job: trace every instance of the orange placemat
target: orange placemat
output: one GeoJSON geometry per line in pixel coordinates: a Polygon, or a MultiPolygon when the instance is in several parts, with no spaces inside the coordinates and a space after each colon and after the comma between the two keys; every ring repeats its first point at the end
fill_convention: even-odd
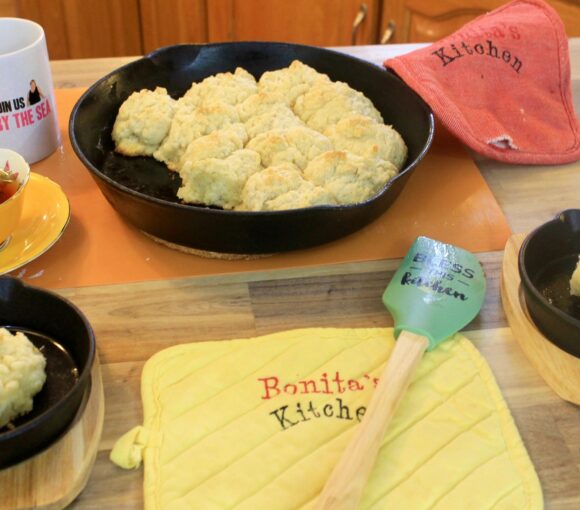
{"type": "Polygon", "coordinates": [[[393,206],[370,225],[345,238],[319,247],[247,261],[229,261],[203,258],[178,252],[154,242],[123,220],[103,197],[89,173],[73,152],[68,137],[68,119],[73,106],[82,93],[81,89],[56,90],[57,107],[63,138],[63,146],[48,158],[34,165],[31,170],[49,177],[61,185],[71,202],[72,214],[70,223],[61,239],[44,255],[12,273],[36,285],[51,288],[60,288],[164,279],[183,277],[313,266],[403,257],[414,239],[420,234],[458,245],[473,252],[502,250],[511,233],[504,215],[476,166],[459,143],[440,130],[429,153],[410,178],[405,188],[393,206]]]}

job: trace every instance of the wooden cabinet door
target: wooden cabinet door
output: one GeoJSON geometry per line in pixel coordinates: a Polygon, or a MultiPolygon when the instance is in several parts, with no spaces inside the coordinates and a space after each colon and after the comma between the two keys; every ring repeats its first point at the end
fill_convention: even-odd
{"type": "Polygon", "coordinates": [[[34,20],[43,26],[45,31],[50,59],[58,59],[138,55],[142,53],[140,21],[138,0],[62,0],[58,1],[34,0],[17,0],[16,8],[19,16],[34,20]]]}
{"type": "Polygon", "coordinates": [[[147,53],[159,47],[183,43],[200,43],[207,42],[207,23],[206,0],[140,0],[142,37],[143,43],[143,51],[147,53]]]}
{"type": "Polygon", "coordinates": [[[223,41],[260,40],[279,41],[325,46],[360,44],[368,44],[376,42],[379,17],[379,0],[207,0],[208,18],[208,36],[210,42],[223,41]],[[353,23],[362,7],[366,5],[366,12],[353,41],[353,23]]]}
{"type": "Polygon", "coordinates": [[[502,4],[504,0],[443,0],[438,1],[428,0],[400,0],[390,1],[386,0],[384,5],[381,28],[381,34],[385,34],[389,27],[394,28],[392,35],[388,42],[396,43],[417,42],[428,42],[435,41],[452,33],[474,18],[502,4]]]}
{"type": "Polygon", "coordinates": [[[0,0],[0,17],[16,17],[17,15],[16,0],[0,0]]]}
{"type": "MultiPolygon", "coordinates": [[[[432,42],[451,34],[476,17],[507,3],[505,0],[384,0],[380,30],[380,34],[391,33],[388,42],[396,43],[415,42],[432,42]]],[[[580,35],[580,3],[576,0],[547,0],[563,19],[568,37],[575,37],[580,35]]]]}
{"type": "Polygon", "coordinates": [[[547,0],[550,5],[555,9],[563,20],[568,37],[580,37],[580,0],[547,0]]]}

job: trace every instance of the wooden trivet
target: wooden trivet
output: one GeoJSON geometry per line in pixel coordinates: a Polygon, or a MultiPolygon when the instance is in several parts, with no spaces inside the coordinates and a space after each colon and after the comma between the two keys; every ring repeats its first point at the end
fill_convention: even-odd
{"type": "Polygon", "coordinates": [[[521,287],[521,282],[518,269],[518,253],[526,234],[517,234],[511,236],[506,245],[504,253],[501,283],[501,294],[503,307],[514,336],[527,357],[547,384],[563,399],[580,406],[580,359],[575,357],[560,349],[546,338],[538,329],[533,322],[528,313],[521,287]]]}
{"type": "Polygon", "coordinates": [[[0,471],[0,510],[60,510],[69,505],[83,490],[88,480],[96,457],[104,420],[104,397],[100,366],[96,357],[91,376],[91,386],[86,403],[67,432],[56,442],[43,452],[25,461],[0,471]]]}
{"type": "Polygon", "coordinates": [[[240,254],[224,253],[197,249],[181,245],[164,240],[144,231],[140,231],[144,234],[156,242],[172,249],[185,253],[205,258],[225,260],[256,260],[271,256],[273,254],[240,254]]]}

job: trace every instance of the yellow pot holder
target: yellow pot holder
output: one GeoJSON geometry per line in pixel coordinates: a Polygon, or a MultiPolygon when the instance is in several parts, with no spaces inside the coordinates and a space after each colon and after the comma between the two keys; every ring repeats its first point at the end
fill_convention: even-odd
{"type": "MultiPolygon", "coordinates": [[[[283,510],[312,509],[325,482],[362,417],[378,377],[394,345],[392,329],[301,329],[250,339],[180,345],[159,352],[146,363],[141,381],[145,424],[130,431],[117,442],[110,456],[114,463],[126,468],[135,468],[144,460],[144,497],[146,510],[283,510]]],[[[425,355],[391,425],[360,504],[360,510],[532,510],[544,508],[539,481],[504,400],[486,362],[468,340],[459,335],[425,355]]]]}

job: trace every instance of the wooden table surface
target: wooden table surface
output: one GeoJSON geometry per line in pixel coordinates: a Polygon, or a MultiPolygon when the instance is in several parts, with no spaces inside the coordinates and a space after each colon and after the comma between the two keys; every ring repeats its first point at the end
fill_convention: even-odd
{"type": "MultiPolygon", "coordinates": [[[[139,386],[142,366],[151,355],[171,344],[198,341],[250,337],[287,329],[315,326],[350,327],[391,326],[392,322],[379,297],[400,261],[390,260],[300,270],[296,269],[272,272],[69,289],[60,290],[84,311],[95,329],[105,385],[106,411],[104,429],[97,460],[87,488],[73,505],[73,509],[142,509],[142,470],[122,471],[108,460],[109,451],[118,437],[142,420],[139,386]]],[[[498,381],[540,477],[547,509],[580,510],[580,409],[558,398],[539,376],[524,356],[510,330],[501,304],[499,288],[502,251],[479,254],[488,278],[488,295],[481,314],[466,329],[467,335],[487,359],[498,381]]],[[[474,156],[481,171],[506,215],[513,232],[525,232],[552,218],[566,208],[580,208],[580,164],[532,167],[507,165],[474,156]]],[[[56,88],[86,86],[131,58],[53,61],[53,76],[56,88]]],[[[379,64],[387,57],[412,49],[412,45],[339,48],[344,51],[379,64]]],[[[576,110],[580,112],[580,39],[570,41],[573,86],[576,110]]]]}

